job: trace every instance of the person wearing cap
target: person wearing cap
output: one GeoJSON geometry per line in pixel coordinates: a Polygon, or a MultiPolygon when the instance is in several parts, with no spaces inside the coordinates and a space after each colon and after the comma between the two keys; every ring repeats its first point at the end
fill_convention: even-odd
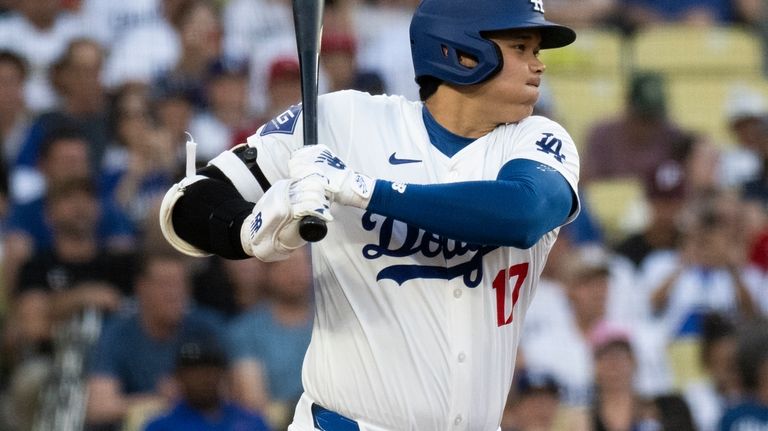
{"type": "Polygon", "coordinates": [[[329,81],[329,91],[335,91],[349,89],[353,89],[374,94],[385,94],[384,82],[378,73],[362,69],[358,66],[357,57],[357,42],[352,34],[344,32],[324,33],[322,40],[320,61],[329,81]]]}
{"type": "Polygon", "coordinates": [[[768,114],[759,120],[755,125],[755,138],[757,154],[759,158],[760,170],[754,178],[744,183],[741,188],[741,194],[744,199],[761,209],[764,213],[768,213],[768,114]]]}
{"type": "Polygon", "coordinates": [[[653,252],[664,250],[672,250],[676,248],[680,237],[680,217],[687,201],[687,185],[685,167],[678,161],[671,159],[661,163],[654,169],[643,177],[645,199],[649,206],[649,217],[646,225],[642,231],[630,235],[615,246],[616,252],[629,259],[637,268],[641,267],[646,258],[653,252]]]}
{"type": "Polygon", "coordinates": [[[584,145],[585,151],[583,157],[582,174],[585,181],[593,181],[624,178],[631,178],[639,180],[663,161],[674,157],[674,151],[682,141],[684,136],[682,128],[667,116],[667,98],[665,81],[661,74],[650,72],[636,72],[629,80],[625,103],[625,112],[620,117],[607,119],[593,126],[590,130],[584,145]]]}
{"type": "Polygon", "coordinates": [[[554,429],[560,405],[560,386],[554,376],[525,369],[519,369],[515,377],[513,388],[508,398],[506,412],[502,422],[501,431],[549,431],[554,429]]]}
{"type": "Polygon", "coordinates": [[[761,161],[761,145],[767,139],[768,133],[765,123],[768,119],[768,101],[757,89],[740,86],[734,88],[729,92],[724,105],[725,119],[726,126],[733,139],[732,143],[723,149],[717,168],[718,181],[722,186],[738,188],[745,183],[758,177],[763,168],[761,161]]]}
{"type": "Polygon", "coordinates": [[[293,56],[278,56],[272,60],[268,69],[267,90],[268,108],[266,111],[266,117],[271,118],[279,114],[287,107],[297,103],[301,98],[301,79],[298,59],[293,56]]]}
{"type": "Polygon", "coordinates": [[[181,342],[176,354],[175,369],[174,376],[179,388],[179,399],[173,407],[148,423],[143,431],[174,431],[178,430],[193,431],[268,431],[269,427],[261,416],[249,411],[226,399],[226,390],[228,363],[224,347],[213,335],[208,337],[194,337],[181,342]]]}

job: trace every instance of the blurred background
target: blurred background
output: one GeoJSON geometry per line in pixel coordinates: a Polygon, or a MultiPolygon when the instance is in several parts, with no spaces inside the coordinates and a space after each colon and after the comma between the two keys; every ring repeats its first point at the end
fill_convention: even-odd
{"type": "MultiPolygon", "coordinates": [[[[0,430],[82,430],[251,429],[285,430],[301,390],[300,368],[312,328],[312,287],[307,249],[279,264],[206,258],[190,260],[171,249],[161,236],[156,219],[160,198],[183,173],[184,144],[189,131],[198,143],[199,164],[244,141],[261,125],[301,100],[290,0],[0,0],[0,430]]],[[[768,148],[768,4],[763,0],[544,0],[547,18],[578,30],[574,45],[540,54],[547,67],[537,112],[561,123],[573,136],[581,156],[581,216],[561,231],[528,315],[502,430],[740,430],[768,430],[768,148]]],[[[418,98],[409,49],[408,28],[417,0],[326,0],[322,46],[320,93],[348,89],[418,98]]]]}

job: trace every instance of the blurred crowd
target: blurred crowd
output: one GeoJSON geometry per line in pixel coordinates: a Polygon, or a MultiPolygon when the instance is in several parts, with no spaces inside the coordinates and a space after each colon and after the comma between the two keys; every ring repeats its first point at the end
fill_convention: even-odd
{"type": "MultiPolygon", "coordinates": [[[[0,430],[55,430],[285,429],[302,389],[300,369],[312,326],[312,287],[309,250],[301,250],[285,262],[231,261],[215,257],[190,259],[171,249],[159,233],[158,204],[167,189],[183,175],[184,143],[194,137],[199,165],[248,138],[258,127],[300,101],[300,80],[289,0],[0,0],[0,430]]],[[[629,71],[624,110],[591,125],[581,149],[583,214],[560,232],[528,315],[502,431],[567,430],[768,430],[768,153],[768,100],[758,91],[738,91],[729,96],[724,112],[732,142],[715,145],[706,134],[677,125],[670,113],[663,72],[629,71]],[[617,230],[590,207],[590,187],[629,179],[643,186],[636,219],[617,230]]],[[[326,0],[319,92],[348,89],[418,98],[409,50],[408,25],[417,0],[326,0]]],[[[704,27],[737,26],[768,40],[768,4],[760,0],[545,0],[548,19],[580,28],[613,28],[628,38],[643,28],[673,23],[704,27]]],[[[556,97],[536,108],[558,121],[556,97]]]]}

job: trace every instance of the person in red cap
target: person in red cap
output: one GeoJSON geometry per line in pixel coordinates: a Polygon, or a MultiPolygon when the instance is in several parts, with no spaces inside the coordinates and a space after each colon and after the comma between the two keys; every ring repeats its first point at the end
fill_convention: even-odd
{"type": "Polygon", "coordinates": [[[384,84],[380,75],[374,72],[366,71],[359,68],[357,60],[357,43],[353,35],[342,32],[325,34],[322,40],[322,53],[320,60],[329,80],[329,86],[331,91],[350,89],[367,92],[371,94],[385,94],[384,84]]]}

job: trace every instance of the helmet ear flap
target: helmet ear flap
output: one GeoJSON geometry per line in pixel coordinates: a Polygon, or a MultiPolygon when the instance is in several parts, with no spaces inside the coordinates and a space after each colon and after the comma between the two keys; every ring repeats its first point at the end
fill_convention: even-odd
{"type": "Polygon", "coordinates": [[[414,63],[417,77],[424,75],[430,75],[449,83],[460,85],[469,85],[478,84],[497,72],[502,61],[500,48],[493,42],[482,37],[478,34],[466,35],[459,40],[450,34],[456,31],[452,28],[433,28],[432,32],[422,31],[417,35],[418,39],[413,38],[412,46],[414,63]]]}
{"type": "MultiPolygon", "coordinates": [[[[500,47],[494,42],[489,39],[486,39],[493,47],[495,52],[495,56],[486,56],[484,61],[488,62],[492,61],[495,66],[494,68],[486,72],[483,79],[476,83],[481,83],[490,79],[502,70],[504,63],[503,55],[500,47]]],[[[467,52],[461,49],[455,49],[458,64],[470,70],[481,67],[481,59],[469,52],[467,52]]],[[[481,34],[481,36],[485,39],[485,35],[481,34]]]]}

